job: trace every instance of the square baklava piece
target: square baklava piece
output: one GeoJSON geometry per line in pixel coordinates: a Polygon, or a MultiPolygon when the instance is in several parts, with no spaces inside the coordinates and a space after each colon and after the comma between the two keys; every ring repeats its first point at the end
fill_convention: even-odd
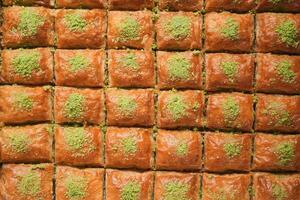
{"type": "Polygon", "coordinates": [[[136,10],[151,9],[154,7],[155,1],[153,0],[108,0],[108,9],[111,10],[136,10]]]}
{"type": "Polygon", "coordinates": [[[158,0],[159,9],[161,10],[174,11],[198,11],[202,9],[203,1],[204,0],[188,0],[184,1],[172,0],[158,0]]]}
{"type": "Polygon", "coordinates": [[[254,0],[238,1],[240,0],[206,0],[205,10],[209,12],[214,11],[218,12],[226,10],[236,12],[246,12],[251,10],[255,8],[256,4],[256,1],[254,0]]]}
{"type": "Polygon", "coordinates": [[[107,4],[107,0],[79,0],[81,1],[73,0],[56,0],[56,7],[59,8],[67,8],[78,9],[82,8],[91,9],[103,9],[105,8],[107,4]]]}

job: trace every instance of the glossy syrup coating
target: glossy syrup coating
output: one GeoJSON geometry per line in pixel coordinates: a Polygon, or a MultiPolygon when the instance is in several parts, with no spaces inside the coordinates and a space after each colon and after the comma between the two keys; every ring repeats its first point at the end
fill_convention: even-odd
{"type": "Polygon", "coordinates": [[[0,155],[1,161],[4,163],[35,163],[52,162],[52,148],[53,134],[50,124],[40,124],[38,125],[30,125],[19,127],[3,127],[1,131],[0,138],[0,142],[1,146],[0,155]]]}
{"type": "Polygon", "coordinates": [[[104,78],[105,58],[106,56],[104,51],[100,50],[56,50],[54,55],[55,61],[55,79],[56,85],[62,86],[85,87],[100,87],[104,85],[104,78]]]}
{"type": "Polygon", "coordinates": [[[52,0],[24,0],[20,1],[8,0],[3,0],[2,3],[5,6],[11,6],[15,5],[24,6],[38,6],[49,7],[53,7],[54,5],[54,1],[52,0]]]}
{"type": "Polygon", "coordinates": [[[2,35],[2,43],[3,47],[11,48],[24,47],[33,47],[54,46],[54,17],[52,11],[49,9],[41,7],[22,7],[14,6],[12,7],[7,7],[3,9],[3,14],[2,35]]]}
{"type": "Polygon", "coordinates": [[[154,7],[155,1],[153,0],[108,0],[108,6],[109,10],[136,10],[151,9],[154,7]]]}
{"type": "Polygon", "coordinates": [[[251,10],[255,8],[256,2],[255,0],[245,0],[241,1],[231,0],[206,0],[206,3],[205,10],[210,12],[211,11],[215,11],[217,12],[225,10],[236,12],[246,12],[251,10]]]}
{"type": "Polygon", "coordinates": [[[300,94],[300,68],[298,67],[300,64],[300,56],[277,55],[271,54],[262,54],[258,53],[257,56],[256,85],[256,89],[258,92],[275,93],[299,94],[300,94]]]}
{"type": "Polygon", "coordinates": [[[177,1],[171,0],[160,0],[158,1],[159,9],[163,10],[180,11],[194,11],[201,10],[203,5],[203,0],[181,0],[177,1]]]}
{"type": "Polygon", "coordinates": [[[55,22],[55,29],[57,36],[57,48],[87,48],[96,49],[105,47],[105,41],[106,19],[106,15],[105,11],[97,9],[89,10],[84,10],[80,9],[76,10],[66,10],[62,9],[56,11],[55,22]]]}
{"type": "Polygon", "coordinates": [[[43,85],[48,84],[52,82],[54,76],[53,71],[54,66],[53,65],[53,55],[50,48],[38,48],[34,49],[24,49],[10,50],[6,49],[1,52],[2,64],[0,74],[0,83],[12,84],[17,83],[15,84],[34,85],[43,85]]]}
{"type": "Polygon", "coordinates": [[[151,137],[152,132],[151,129],[139,128],[126,128],[108,127],[106,134],[106,144],[105,149],[106,167],[119,168],[147,169],[150,169],[153,165],[154,160],[153,155],[153,150],[154,146],[152,136],[151,137]]]}
{"type": "Polygon", "coordinates": [[[52,110],[51,93],[51,89],[44,87],[34,87],[12,86],[0,86],[0,121],[6,124],[18,124],[34,122],[43,122],[52,120],[52,110]]]}
{"type": "Polygon", "coordinates": [[[96,8],[103,9],[105,8],[107,4],[107,0],[83,0],[79,1],[73,0],[56,0],[56,6],[59,8],[85,8],[94,9],[96,8]]]}
{"type": "Polygon", "coordinates": [[[280,12],[299,12],[300,8],[300,2],[299,0],[287,1],[279,1],[263,0],[259,0],[258,2],[257,0],[257,5],[256,10],[259,12],[271,12],[275,11],[280,12]]]}
{"type": "Polygon", "coordinates": [[[109,85],[111,87],[142,87],[140,88],[149,87],[154,87],[155,83],[155,79],[154,56],[151,51],[127,50],[108,50],[108,63],[109,85]]]}
{"type": "Polygon", "coordinates": [[[170,131],[159,129],[156,139],[157,143],[156,148],[156,168],[160,170],[196,170],[201,168],[202,162],[201,164],[202,152],[202,141],[200,132],[186,131],[170,131]]]}

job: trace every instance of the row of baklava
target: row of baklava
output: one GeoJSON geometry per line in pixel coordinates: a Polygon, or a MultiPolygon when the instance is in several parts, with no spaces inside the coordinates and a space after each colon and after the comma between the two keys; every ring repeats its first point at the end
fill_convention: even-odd
{"type": "Polygon", "coordinates": [[[7,48],[47,46],[56,46],[59,48],[104,48],[106,45],[106,28],[107,30],[107,47],[111,49],[118,48],[127,48],[146,49],[157,48],[160,50],[178,50],[201,49],[204,45],[205,51],[216,52],[224,51],[239,52],[253,52],[254,48],[257,52],[267,52],[300,54],[300,35],[299,31],[300,27],[300,14],[287,14],[265,13],[256,15],[256,24],[253,14],[234,14],[226,12],[218,13],[209,13],[204,15],[205,27],[203,27],[201,14],[189,12],[161,12],[154,15],[149,11],[139,11],[135,12],[123,11],[110,11],[106,17],[106,11],[97,9],[91,10],[55,10],[39,7],[34,8],[16,7],[3,8],[3,16],[4,20],[2,28],[2,32],[3,36],[2,45],[7,48]],[[154,45],[154,38],[155,32],[157,41],[154,45]],[[254,40],[256,34],[256,44],[253,46],[254,40]],[[202,27],[204,31],[202,34],[202,27]]]}
{"type": "Polygon", "coordinates": [[[7,163],[33,163],[54,162],[59,165],[82,166],[96,167],[103,166],[111,168],[130,169],[139,169],[143,170],[152,169],[162,170],[195,171],[202,170],[210,172],[247,171],[300,171],[300,135],[276,135],[259,133],[255,134],[235,134],[216,132],[204,132],[204,140],[199,131],[179,130],[172,131],[159,129],[157,132],[153,133],[152,129],[142,128],[128,128],[108,127],[105,133],[101,133],[101,128],[93,126],[79,127],[62,126],[56,125],[55,128],[48,124],[41,124],[39,125],[31,125],[19,127],[3,127],[0,136],[0,162],[7,163]],[[55,137],[55,147],[52,151],[52,144],[55,137]]]}
{"type": "Polygon", "coordinates": [[[158,128],[164,128],[171,129],[183,127],[206,127],[210,129],[225,130],[235,130],[247,132],[254,130],[259,131],[277,131],[291,133],[299,133],[300,129],[300,96],[269,95],[263,94],[252,95],[234,92],[205,95],[203,91],[196,90],[176,91],[162,91],[157,94],[151,89],[138,89],[128,90],[111,88],[106,90],[105,95],[102,89],[84,89],[56,86],[54,93],[50,86],[40,87],[0,86],[0,121],[6,124],[22,124],[31,122],[44,122],[53,120],[52,114],[54,113],[54,121],[59,124],[72,123],[103,124],[105,120],[105,109],[107,112],[107,125],[112,126],[126,126],[151,127],[157,123],[158,128]],[[52,94],[54,97],[54,108],[52,113],[52,106],[51,98],[52,94]],[[155,101],[156,95],[158,95],[157,110],[155,101]],[[256,117],[256,121],[254,125],[254,113],[256,117]],[[207,101],[207,106],[205,103],[205,96],[207,101]],[[206,111],[206,117],[204,117],[204,111],[206,111]]]}
{"type": "Polygon", "coordinates": [[[209,12],[212,11],[219,11],[228,10],[236,12],[245,12],[254,10],[260,12],[270,11],[291,12],[300,12],[300,1],[298,0],[287,1],[283,0],[249,0],[245,1],[233,0],[205,0],[205,6],[203,0],[188,0],[184,1],[180,0],[157,0],[159,1],[151,0],[82,0],[79,2],[75,0],[29,0],[23,1],[3,0],[3,5],[6,6],[18,5],[27,6],[43,6],[47,7],[68,8],[100,8],[102,9],[108,7],[109,10],[136,10],[151,9],[155,8],[155,2],[158,2],[158,8],[162,10],[183,11],[199,11],[203,9],[209,12]]]}
{"type": "Polygon", "coordinates": [[[55,198],[61,200],[73,200],[77,199],[86,200],[152,200],[154,195],[154,200],[197,200],[201,199],[206,200],[266,200],[283,200],[287,199],[292,200],[299,200],[300,192],[300,174],[284,175],[279,175],[266,173],[238,174],[219,175],[205,173],[201,174],[197,173],[157,172],[144,172],[122,171],[107,169],[92,168],[82,169],[69,167],[57,166],[55,175],[53,165],[49,164],[31,165],[17,165],[9,164],[2,167],[0,181],[0,196],[3,199],[36,199],[51,200],[53,193],[53,177],[55,176],[55,198]]]}
{"type": "Polygon", "coordinates": [[[108,58],[106,59],[106,51],[100,50],[57,50],[53,54],[54,50],[47,48],[31,49],[3,50],[1,56],[2,62],[2,66],[0,70],[0,83],[7,84],[42,85],[55,83],[60,86],[87,87],[103,87],[105,84],[105,74],[106,62],[107,59],[108,78],[106,83],[110,87],[133,88],[139,88],[156,87],[161,90],[168,89],[204,89],[211,92],[218,91],[236,91],[272,93],[300,94],[300,56],[277,55],[271,54],[240,54],[210,53],[203,56],[196,51],[178,52],[168,52],[158,51],[155,56],[152,51],[126,50],[108,50],[108,58]],[[156,59],[157,73],[155,71],[155,61],[156,59]],[[254,78],[255,70],[256,64],[256,74],[254,78]],[[157,75],[157,85],[156,82],[156,73],[157,75]]]}

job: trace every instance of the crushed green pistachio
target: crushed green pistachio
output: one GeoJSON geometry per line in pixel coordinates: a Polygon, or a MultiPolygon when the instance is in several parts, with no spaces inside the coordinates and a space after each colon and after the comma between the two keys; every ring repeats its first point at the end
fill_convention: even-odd
{"type": "Polygon", "coordinates": [[[136,55],[132,53],[129,53],[121,57],[120,62],[120,63],[122,66],[135,71],[138,70],[139,66],[139,64],[138,64],[136,55]]]}
{"type": "Polygon", "coordinates": [[[67,99],[66,103],[64,105],[64,115],[69,118],[74,119],[78,118],[82,116],[84,112],[84,103],[85,99],[83,95],[77,93],[73,93],[72,95],[71,93],[67,99]]]}
{"type": "Polygon", "coordinates": [[[37,34],[38,28],[44,24],[44,18],[40,15],[32,8],[25,8],[23,6],[19,14],[19,23],[17,27],[17,31],[20,32],[21,35],[25,37],[32,36],[36,34],[37,34]]]}
{"type": "Polygon", "coordinates": [[[276,71],[281,78],[282,78],[284,82],[289,83],[291,83],[295,81],[296,77],[296,76],[295,72],[291,70],[292,65],[289,61],[285,60],[280,62],[276,65],[276,71]]]}
{"type": "Polygon", "coordinates": [[[74,13],[69,13],[64,16],[64,18],[66,25],[68,29],[74,32],[77,31],[81,32],[85,30],[88,24],[88,22],[83,18],[81,13],[76,12],[74,13]]]}
{"type": "Polygon", "coordinates": [[[186,156],[188,152],[188,146],[187,142],[183,141],[184,142],[181,142],[177,145],[176,150],[176,154],[179,156],[186,156]]]}
{"type": "Polygon", "coordinates": [[[137,103],[134,98],[127,96],[120,96],[119,98],[118,96],[117,102],[117,106],[120,112],[124,115],[128,116],[133,114],[137,108],[137,103]]]}
{"type": "Polygon", "coordinates": [[[75,55],[75,56],[69,59],[68,62],[71,67],[70,70],[74,73],[80,70],[82,70],[89,66],[91,64],[90,62],[85,56],[81,55],[75,55]]]}
{"type": "Polygon", "coordinates": [[[29,142],[29,138],[27,134],[23,133],[13,133],[8,136],[9,141],[9,145],[12,150],[18,153],[25,153],[28,149],[29,142]]]}
{"type": "Polygon", "coordinates": [[[220,63],[220,67],[225,75],[228,79],[230,82],[234,82],[234,79],[238,71],[238,64],[237,62],[233,62],[229,61],[227,62],[222,62],[220,63]]]}
{"type": "Polygon", "coordinates": [[[284,104],[283,104],[279,102],[270,102],[269,104],[263,112],[263,113],[272,117],[272,121],[268,124],[274,124],[278,126],[291,126],[293,125],[293,121],[290,116],[290,115],[286,109],[285,110],[284,104]]]}
{"type": "Polygon", "coordinates": [[[17,93],[19,94],[15,94],[14,99],[14,105],[19,109],[23,110],[30,111],[33,107],[34,102],[33,101],[27,94],[23,93],[17,93]]]}
{"type": "Polygon", "coordinates": [[[222,36],[231,40],[234,40],[239,39],[239,23],[235,20],[231,18],[228,18],[225,22],[225,24],[221,27],[220,31],[222,36]]]}
{"type": "Polygon", "coordinates": [[[139,198],[139,197],[141,190],[141,186],[136,182],[131,181],[129,182],[125,185],[122,187],[121,192],[121,200],[138,200],[139,198]]]}
{"type": "Polygon", "coordinates": [[[84,198],[86,194],[87,186],[87,181],[84,177],[72,175],[70,175],[66,178],[65,182],[66,192],[65,194],[68,199],[73,200],[79,200],[84,198]]]}
{"type": "Polygon", "coordinates": [[[122,148],[126,155],[127,154],[134,154],[137,150],[137,142],[135,138],[131,136],[125,138],[124,137],[121,141],[122,148]]]}
{"type": "Polygon", "coordinates": [[[276,200],[283,200],[287,199],[288,196],[284,188],[277,184],[273,184],[272,187],[272,195],[275,199],[276,200]]]}
{"type": "Polygon", "coordinates": [[[25,50],[27,51],[21,50],[19,54],[13,58],[12,63],[13,69],[15,73],[23,77],[29,78],[32,75],[33,71],[37,71],[40,67],[39,62],[40,62],[40,58],[41,56],[39,52],[35,50],[25,50]]]}
{"type": "Polygon", "coordinates": [[[236,143],[225,143],[223,147],[226,154],[229,158],[232,158],[240,155],[241,153],[242,146],[240,144],[236,143]]]}
{"type": "Polygon", "coordinates": [[[223,188],[222,188],[218,189],[218,191],[214,192],[213,193],[210,189],[208,192],[209,197],[213,200],[234,200],[235,198],[235,193],[236,192],[232,191],[227,195],[227,194],[223,188]]]}
{"type": "Polygon", "coordinates": [[[298,31],[294,21],[290,20],[287,20],[281,23],[281,24],[277,26],[275,31],[278,35],[280,40],[285,44],[290,47],[297,48],[299,44],[298,33],[298,31]]]}
{"type": "Polygon", "coordinates": [[[189,189],[189,185],[185,183],[183,183],[176,181],[171,181],[166,184],[164,188],[164,200],[189,200],[187,193],[188,193],[189,189]]]}
{"type": "Polygon", "coordinates": [[[230,124],[237,119],[238,115],[239,115],[240,111],[239,103],[232,97],[227,97],[222,103],[222,109],[224,117],[224,119],[225,123],[230,124]]]}
{"type": "Polygon", "coordinates": [[[174,16],[166,23],[164,28],[166,33],[170,34],[171,37],[177,40],[183,39],[189,36],[192,25],[191,19],[189,17],[185,16],[174,16]]]}
{"type": "Polygon", "coordinates": [[[118,24],[118,29],[120,36],[119,40],[122,41],[135,40],[139,38],[140,28],[140,23],[133,17],[129,16],[122,20],[120,24],[118,24]]]}
{"type": "Polygon", "coordinates": [[[293,143],[289,142],[283,142],[279,144],[278,144],[276,148],[276,153],[278,156],[279,164],[283,166],[285,166],[291,163],[293,160],[295,156],[295,148],[293,143]]]}
{"type": "Polygon", "coordinates": [[[175,121],[185,116],[186,116],[187,113],[186,112],[188,107],[184,101],[183,97],[180,95],[178,95],[174,94],[169,97],[167,104],[167,109],[171,114],[172,117],[175,121]]]}
{"type": "Polygon", "coordinates": [[[17,184],[17,190],[23,195],[37,196],[41,189],[41,181],[40,177],[38,173],[33,171],[30,171],[30,172],[24,175],[20,176],[20,179],[17,184]]]}
{"type": "Polygon", "coordinates": [[[167,60],[168,74],[171,79],[171,80],[175,80],[179,79],[181,80],[185,80],[189,79],[190,75],[190,71],[191,64],[189,60],[183,56],[179,54],[174,54],[176,55],[173,55],[167,60]]]}

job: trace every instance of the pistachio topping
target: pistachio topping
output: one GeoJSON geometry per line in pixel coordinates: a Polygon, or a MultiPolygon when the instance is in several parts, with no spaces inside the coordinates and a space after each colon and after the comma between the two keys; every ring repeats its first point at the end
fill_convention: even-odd
{"type": "Polygon", "coordinates": [[[68,62],[71,67],[71,69],[70,67],[71,72],[75,73],[76,72],[84,69],[90,65],[91,64],[90,61],[84,56],[79,54],[77,55],[76,55],[69,59],[68,62]]]}
{"type": "Polygon", "coordinates": [[[129,53],[121,57],[120,62],[121,66],[135,71],[139,69],[139,64],[138,64],[136,55],[133,53],[129,53]]]}
{"type": "Polygon", "coordinates": [[[295,156],[295,147],[293,143],[289,142],[282,142],[276,146],[276,151],[275,151],[278,156],[278,164],[285,166],[291,163],[293,160],[295,156]]]}
{"type": "Polygon", "coordinates": [[[233,143],[228,143],[224,144],[224,146],[223,147],[226,154],[229,158],[232,158],[240,155],[241,153],[242,146],[240,144],[236,143],[235,143],[231,142],[233,143]]]}
{"type": "Polygon", "coordinates": [[[190,34],[192,23],[190,18],[186,16],[174,16],[166,23],[164,28],[166,33],[168,34],[173,38],[177,40],[183,39],[188,37],[190,34]]]}
{"type": "Polygon", "coordinates": [[[82,116],[84,112],[84,103],[85,99],[83,95],[76,93],[72,93],[74,94],[70,94],[68,98],[64,105],[64,115],[69,118],[74,119],[78,118],[82,116]]]}
{"type": "Polygon", "coordinates": [[[8,136],[9,141],[9,145],[11,149],[15,152],[19,153],[23,153],[27,152],[29,143],[29,138],[27,134],[23,133],[13,133],[8,136]]]}
{"type": "Polygon", "coordinates": [[[20,53],[13,58],[12,63],[13,71],[17,74],[21,76],[26,78],[31,77],[32,73],[40,69],[40,64],[39,66],[40,58],[41,56],[39,52],[35,50],[29,50],[23,51],[25,50],[21,50],[20,53]]]}
{"type": "Polygon", "coordinates": [[[65,181],[66,193],[65,192],[66,197],[70,200],[80,200],[84,198],[86,194],[87,186],[87,181],[84,177],[72,175],[69,175],[66,179],[65,181]]]}
{"type": "Polygon", "coordinates": [[[171,181],[166,184],[164,188],[164,196],[163,200],[189,200],[188,196],[189,186],[188,184],[179,182],[180,181],[171,181]]]}
{"type": "Polygon", "coordinates": [[[225,123],[230,124],[237,119],[238,116],[240,112],[240,107],[238,102],[232,97],[227,97],[222,103],[222,109],[224,117],[224,119],[225,123]]]}
{"type": "Polygon", "coordinates": [[[175,121],[187,115],[187,108],[188,108],[185,102],[184,101],[183,97],[180,95],[174,94],[169,97],[166,107],[167,105],[167,110],[170,112],[172,117],[175,121]]]}
{"type": "Polygon", "coordinates": [[[73,13],[69,13],[64,16],[65,23],[67,27],[70,31],[77,32],[75,31],[81,32],[85,30],[88,24],[87,20],[83,18],[82,14],[79,12],[75,12],[73,13]]]}
{"type": "Polygon", "coordinates": [[[225,61],[227,62],[222,62],[220,63],[220,67],[225,75],[228,79],[230,82],[234,82],[234,79],[238,71],[238,64],[237,62],[225,61]]]}
{"type": "Polygon", "coordinates": [[[139,198],[140,193],[141,191],[141,187],[137,182],[131,181],[129,182],[125,185],[122,187],[121,192],[121,200],[138,200],[139,198]]]}
{"type": "Polygon", "coordinates": [[[34,102],[33,101],[27,94],[23,93],[17,93],[19,94],[15,94],[14,99],[14,104],[16,107],[17,108],[21,110],[30,111],[33,107],[34,102]]]}
{"type": "Polygon", "coordinates": [[[167,60],[168,74],[171,80],[185,80],[189,79],[190,75],[190,69],[191,65],[188,59],[181,55],[177,53],[178,54],[173,55],[167,60]]]}
{"type": "Polygon", "coordinates": [[[120,35],[119,41],[137,40],[139,38],[140,28],[140,23],[133,17],[129,16],[125,18],[118,24],[118,31],[120,35]]]}
{"type": "Polygon", "coordinates": [[[17,27],[17,31],[20,32],[21,36],[26,37],[32,36],[36,34],[37,34],[38,28],[44,24],[44,18],[40,15],[32,8],[23,8],[20,10],[19,17],[19,22],[17,27]]]}
{"type": "Polygon", "coordinates": [[[231,191],[229,194],[226,192],[225,192],[224,188],[221,188],[219,189],[215,192],[214,192],[210,190],[208,192],[209,197],[213,200],[234,200],[235,198],[235,191],[231,191]]]}
{"type": "Polygon", "coordinates": [[[272,187],[272,195],[275,199],[276,200],[283,200],[287,199],[288,196],[285,189],[281,186],[277,184],[273,184],[272,187]]]}
{"type": "Polygon", "coordinates": [[[289,83],[293,83],[295,81],[296,77],[296,76],[295,72],[291,70],[292,65],[289,61],[285,60],[280,62],[275,66],[277,74],[281,77],[284,82],[289,83]]]}
{"type": "Polygon", "coordinates": [[[30,172],[24,175],[20,176],[20,180],[17,183],[17,188],[18,192],[25,196],[37,196],[41,189],[41,180],[39,174],[36,172],[31,170],[30,172]]]}
{"type": "Polygon", "coordinates": [[[289,47],[297,48],[299,44],[298,33],[298,31],[295,22],[291,20],[286,20],[277,26],[275,31],[279,37],[280,40],[289,47]]]}
{"type": "Polygon", "coordinates": [[[120,96],[119,98],[118,96],[117,103],[117,107],[120,112],[124,115],[128,116],[133,114],[137,108],[137,103],[135,99],[131,97],[127,96],[120,96]]]}
{"type": "Polygon", "coordinates": [[[179,143],[176,148],[176,154],[179,156],[186,156],[188,152],[188,145],[186,141],[183,141],[179,143]]]}
{"type": "Polygon", "coordinates": [[[128,154],[132,154],[136,153],[137,149],[137,143],[136,139],[132,136],[131,136],[121,139],[122,150],[128,155],[128,154]]]}
{"type": "Polygon", "coordinates": [[[293,124],[293,120],[292,120],[290,115],[283,104],[279,102],[270,102],[269,104],[263,112],[265,114],[271,116],[271,122],[268,124],[274,124],[278,126],[292,126],[293,124]]]}
{"type": "Polygon", "coordinates": [[[225,22],[225,24],[221,27],[220,31],[222,36],[226,38],[231,40],[235,40],[239,39],[239,26],[240,26],[238,22],[232,18],[228,18],[225,22]]]}

